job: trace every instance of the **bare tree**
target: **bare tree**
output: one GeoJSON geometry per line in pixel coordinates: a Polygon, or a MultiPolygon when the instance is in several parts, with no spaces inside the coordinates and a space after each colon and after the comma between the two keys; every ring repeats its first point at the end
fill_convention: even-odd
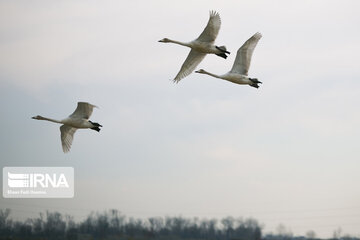
{"type": "Polygon", "coordinates": [[[286,227],[286,226],[282,224],[279,224],[276,230],[278,235],[281,239],[286,240],[291,239],[293,236],[293,234],[291,230],[287,228],[286,227]]]}
{"type": "Polygon", "coordinates": [[[339,227],[335,230],[334,230],[333,234],[333,238],[336,239],[340,239],[342,234],[342,230],[341,227],[339,227]]]}
{"type": "Polygon", "coordinates": [[[316,239],[316,235],[315,231],[311,230],[307,231],[305,236],[309,239],[316,239]]]}

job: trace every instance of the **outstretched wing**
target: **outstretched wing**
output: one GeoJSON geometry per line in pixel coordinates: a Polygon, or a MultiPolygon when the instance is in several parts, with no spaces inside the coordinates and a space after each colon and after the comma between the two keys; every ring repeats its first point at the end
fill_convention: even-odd
{"type": "Polygon", "coordinates": [[[77,108],[76,109],[69,117],[85,119],[89,119],[93,111],[93,108],[97,106],[90,104],[86,102],[78,102],[77,108]]]}
{"type": "Polygon", "coordinates": [[[198,40],[204,42],[208,42],[213,43],[215,40],[217,36],[220,29],[221,24],[221,20],[219,14],[215,11],[210,11],[210,17],[206,27],[197,39],[198,40]]]}
{"type": "Polygon", "coordinates": [[[230,72],[239,73],[239,74],[248,75],[248,72],[250,65],[253,52],[258,42],[262,36],[260,33],[256,33],[250,38],[238,49],[236,58],[234,62],[233,66],[230,72]]]}
{"type": "Polygon", "coordinates": [[[69,152],[72,144],[74,133],[75,133],[77,129],[66,125],[62,125],[60,128],[61,134],[61,139],[63,152],[65,153],[69,152]]]}
{"type": "Polygon", "coordinates": [[[188,55],[179,72],[176,77],[175,76],[174,82],[178,83],[181,79],[189,75],[189,74],[193,72],[198,65],[203,59],[206,55],[205,53],[201,53],[197,51],[192,49],[188,55]]]}

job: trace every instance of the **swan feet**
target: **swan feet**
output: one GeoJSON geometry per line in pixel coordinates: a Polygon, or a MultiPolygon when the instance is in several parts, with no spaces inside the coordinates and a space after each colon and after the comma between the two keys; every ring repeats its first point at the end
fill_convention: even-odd
{"type": "Polygon", "coordinates": [[[231,53],[227,51],[225,46],[219,46],[221,47],[215,46],[217,50],[221,51],[221,53],[217,53],[216,55],[221,57],[225,59],[227,58],[227,55],[225,54],[229,54],[231,53]]]}
{"type": "Polygon", "coordinates": [[[256,78],[249,78],[249,80],[253,83],[249,84],[249,85],[256,88],[259,88],[259,85],[257,84],[261,84],[263,83],[256,78]]]}
{"type": "Polygon", "coordinates": [[[90,128],[93,130],[94,130],[98,132],[102,129],[99,128],[103,126],[98,123],[94,122],[93,122],[89,120],[89,122],[95,127],[90,128]]]}
{"type": "Polygon", "coordinates": [[[221,57],[225,59],[227,58],[227,55],[224,53],[219,53],[221,54],[216,54],[216,55],[221,57]]]}

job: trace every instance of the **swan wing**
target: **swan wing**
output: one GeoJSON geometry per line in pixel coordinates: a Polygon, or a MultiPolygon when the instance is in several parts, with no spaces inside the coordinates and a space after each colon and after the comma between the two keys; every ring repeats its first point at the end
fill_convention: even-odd
{"type": "Polygon", "coordinates": [[[244,75],[248,75],[248,72],[250,65],[253,52],[258,42],[262,36],[260,33],[256,33],[250,38],[238,49],[235,61],[234,62],[233,66],[230,72],[237,73],[244,75]]]}
{"type": "Polygon", "coordinates": [[[77,108],[76,109],[69,117],[75,118],[88,119],[89,119],[93,111],[93,108],[97,106],[90,104],[86,102],[78,102],[77,108]]]}
{"type": "Polygon", "coordinates": [[[61,139],[63,152],[65,153],[69,152],[73,141],[74,132],[75,133],[77,129],[66,125],[62,125],[60,128],[61,134],[61,139]]]}
{"type": "Polygon", "coordinates": [[[201,53],[197,51],[192,49],[188,55],[179,72],[176,77],[175,76],[174,82],[178,83],[181,79],[189,75],[189,74],[193,72],[198,65],[203,59],[206,55],[205,53],[201,53]]]}
{"type": "Polygon", "coordinates": [[[210,11],[210,17],[206,27],[197,39],[199,41],[205,42],[209,42],[213,43],[215,40],[217,36],[220,29],[221,23],[220,14],[215,11],[210,11]]]}

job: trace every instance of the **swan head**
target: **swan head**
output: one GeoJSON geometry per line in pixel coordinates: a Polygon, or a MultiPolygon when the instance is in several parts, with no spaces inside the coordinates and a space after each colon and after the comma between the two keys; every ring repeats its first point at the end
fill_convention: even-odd
{"type": "Polygon", "coordinates": [[[170,42],[170,39],[166,38],[164,38],[158,41],[159,42],[167,43],[170,42]]]}
{"type": "Polygon", "coordinates": [[[32,117],[32,119],[41,120],[43,120],[45,118],[39,115],[36,116],[32,117]]]}
{"type": "Polygon", "coordinates": [[[206,74],[206,71],[204,69],[200,69],[194,72],[197,73],[206,74]]]}

